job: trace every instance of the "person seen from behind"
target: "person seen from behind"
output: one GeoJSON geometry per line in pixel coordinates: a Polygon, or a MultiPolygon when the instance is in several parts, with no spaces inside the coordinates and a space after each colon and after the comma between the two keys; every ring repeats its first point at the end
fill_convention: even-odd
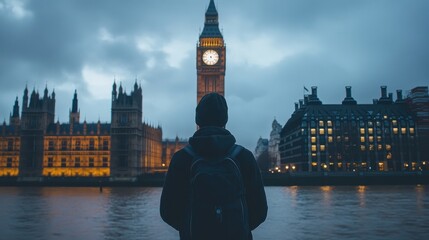
{"type": "Polygon", "coordinates": [[[160,213],[163,220],[179,232],[180,240],[252,240],[252,235],[251,231],[258,227],[266,219],[268,207],[260,172],[256,161],[252,153],[247,149],[239,145],[235,144],[236,140],[232,134],[225,128],[228,118],[228,107],[224,97],[216,93],[211,93],[204,96],[200,101],[196,109],[195,121],[199,128],[189,140],[189,145],[175,153],[172,157],[162,192],[160,204],[160,213]]]}

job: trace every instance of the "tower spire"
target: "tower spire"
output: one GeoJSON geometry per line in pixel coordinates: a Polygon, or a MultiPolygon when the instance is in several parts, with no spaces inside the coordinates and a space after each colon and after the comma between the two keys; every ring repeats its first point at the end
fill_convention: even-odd
{"type": "Polygon", "coordinates": [[[17,96],[13,107],[13,112],[10,116],[10,121],[8,122],[12,125],[16,126],[20,125],[19,107],[18,101],[18,98],[17,96]]]}
{"type": "Polygon", "coordinates": [[[72,113],[76,113],[78,110],[78,103],[77,94],[77,90],[75,90],[74,97],[72,103],[72,113]]]}
{"type": "Polygon", "coordinates": [[[210,0],[210,2],[206,12],[206,16],[209,15],[218,15],[218,13],[214,3],[214,0],[210,0]]]}
{"type": "Polygon", "coordinates": [[[80,119],[80,113],[78,109],[78,105],[77,90],[75,90],[75,91],[72,103],[72,108],[70,112],[69,117],[70,124],[77,123],[79,123],[80,119]]]}
{"type": "Polygon", "coordinates": [[[13,113],[12,117],[18,117],[19,119],[19,110],[18,97],[16,97],[16,98],[13,109],[13,113]]]}
{"type": "Polygon", "coordinates": [[[216,7],[213,0],[210,0],[210,2],[205,15],[205,23],[204,28],[200,36],[200,38],[205,38],[209,37],[214,38],[222,38],[222,35],[219,29],[218,14],[216,7]]]}
{"type": "Polygon", "coordinates": [[[225,92],[225,72],[226,52],[226,48],[222,34],[219,29],[218,12],[215,5],[214,0],[210,0],[209,5],[206,11],[203,31],[201,32],[197,46],[197,104],[203,96],[211,92],[216,92],[223,96],[225,92]]]}

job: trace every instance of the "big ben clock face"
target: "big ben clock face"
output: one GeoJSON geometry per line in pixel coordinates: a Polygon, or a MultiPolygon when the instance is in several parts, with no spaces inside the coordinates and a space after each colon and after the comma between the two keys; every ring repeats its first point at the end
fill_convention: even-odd
{"type": "Polygon", "coordinates": [[[219,57],[218,53],[214,50],[208,50],[204,52],[202,58],[203,62],[208,65],[213,65],[217,63],[219,59],[219,57]]]}

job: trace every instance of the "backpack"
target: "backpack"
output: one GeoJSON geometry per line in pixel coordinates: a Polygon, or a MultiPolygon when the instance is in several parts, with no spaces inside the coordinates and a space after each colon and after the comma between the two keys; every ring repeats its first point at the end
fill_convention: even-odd
{"type": "Polygon", "coordinates": [[[190,239],[195,240],[219,239],[226,240],[230,239],[239,240],[249,238],[250,231],[248,219],[248,211],[245,196],[245,189],[241,173],[239,167],[234,159],[243,148],[238,145],[234,145],[226,156],[214,158],[204,158],[200,156],[189,145],[184,149],[193,157],[190,169],[190,199],[188,216],[189,232],[190,239]]]}

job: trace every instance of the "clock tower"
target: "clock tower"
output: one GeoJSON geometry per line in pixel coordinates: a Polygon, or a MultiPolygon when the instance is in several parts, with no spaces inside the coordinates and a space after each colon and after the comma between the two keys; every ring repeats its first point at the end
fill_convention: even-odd
{"type": "Polygon", "coordinates": [[[211,92],[216,92],[224,96],[225,88],[225,75],[226,53],[225,45],[222,34],[219,29],[218,14],[213,0],[210,0],[210,3],[205,15],[205,21],[204,28],[199,37],[199,41],[197,45],[196,57],[197,77],[197,105],[202,97],[211,92]]]}

